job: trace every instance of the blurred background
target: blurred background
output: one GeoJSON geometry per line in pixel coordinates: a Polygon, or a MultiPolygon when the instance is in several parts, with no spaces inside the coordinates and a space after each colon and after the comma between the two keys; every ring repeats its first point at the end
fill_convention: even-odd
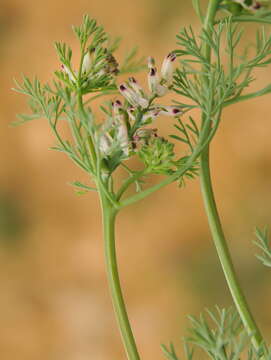
{"type": "MultiPolygon", "coordinates": [[[[63,154],[47,150],[56,143],[45,120],[35,121],[19,128],[9,127],[17,114],[27,112],[26,99],[10,90],[13,85],[13,78],[20,78],[22,73],[48,80],[59,65],[53,46],[55,40],[66,41],[76,48],[77,44],[71,30],[71,24],[79,24],[84,13],[96,18],[112,36],[124,35],[119,57],[136,44],[140,46],[140,55],[152,55],[161,61],[165,54],[175,48],[175,36],[181,26],[189,25],[198,26],[190,1],[171,0],[95,1],[78,0],[74,3],[61,0],[2,0],[0,10],[0,56],[1,82],[0,120],[0,355],[3,360],[94,360],[125,359],[112,310],[105,276],[100,213],[96,193],[78,197],[69,185],[70,181],[81,180],[85,177],[63,154]]],[[[159,344],[174,341],[181,354],[181,337],[185,335],[188,325],[187,314],[197,315],[207,307],[231,305],[231,300],[212,244],[200,195],[198,181],[194,180],[182,191],[174,184],[129,208],[118,217],[117,242],[122,283],[133,328],[143,359],[164,359],[159,344]]],[[[224,120],[212,146],[212,168],[218,204],[237,270],[255,316],[270,342],[271,325],[270,302],[271,298],[270,273],[253,257],[256,250],[252,243],[254,227],[271,223],[271,195],[270,96],[233,106],[225,111],[224,120]]],[[[271,77],[270,67],[261,71],[255,87],[264,85],[271,77]]],[[[159,124],[165,137],[172,129],[172,121],[163,119],[159,124]]],[[[246,36],[250,38],[255,28],[246,28],[246,36]]],[[[145,82],[144,74],[137,77],[145,82]]]]}

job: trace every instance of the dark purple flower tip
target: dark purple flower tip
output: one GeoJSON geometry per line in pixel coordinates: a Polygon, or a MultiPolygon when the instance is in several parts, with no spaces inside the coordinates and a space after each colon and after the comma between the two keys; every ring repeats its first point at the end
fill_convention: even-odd
{"type": "Polygon", "coordinates": [[[116,105],[121,106],[122,104],[120,100],[116,100],[115,103],[116,105]]]}
{"type": "Polygon", "coordinates": [[[256,10],[260,9],[261,8],[261,4],[258,2],[257,1],[253,8],[256,10]]]}
{"type": "Polygon", "coordinates": [[[156,69],[155,68],[151,68],[150,71],[150,76],[155,76],[156,74],[156,69]]]}
{"type": "Polygon", "coordinates": [[[124,86],[126,85],[121,84],[119,87],[120,90],[123,91],[127,90],[128,89],[124,86]]]}
{"type": "Polygon", "coordinates": [[[181,112],[181,110],[176,108],[173,108],[172,110],[173,114],[177,114],[181,112]]]}
{"type": "Polygon", "coordinates": [[[175,61],[176,57],[176,54],[174,52],[170,52],[167,56],[167,57],[171,62],[175,61]]]}

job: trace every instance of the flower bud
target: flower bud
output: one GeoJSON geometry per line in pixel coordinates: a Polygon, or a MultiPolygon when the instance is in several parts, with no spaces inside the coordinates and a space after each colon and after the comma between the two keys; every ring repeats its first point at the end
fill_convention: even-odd
{"type": "Polygon", "coordinates": [[[88,50],[87,52],[84,56],[82,66],[82,72],[84,73],[88,73],[90,71],[92,63],[91,62],[90,52],[88,50]]]}
{"type": "Polygon", "coordinates": [[[129,107],[127,110],[129,117],[132,121],[135,121],[135,108],[133,107],[129,107]]]}
{"type": "Polygon", "coordinates": [[[148,140],[154,137],[157,137],[157,129],[149,128],[142,128],[137,130],[133,138],[135,142],[139,142],[144,144],[148,142],[148,140]]]}
{"type": "Polygon", "coordinates": [[[180,107],[172,106],[164,106],[160,107],[160,115],[171,116],[178,116],[182,115],[183,112],[181,108],[180,107]]]}
{"type": "Polygon", "coordinates": [[[159,96],[164,96],[168,91],[167,87],[164,86],[160,84],[160,80],[158,75],[157,73],[157,69],[153,67],[151,67],[148,76],[148,82],[149,88],[152,93],[153,94],[159,96]]]}
{"type": "Polygon", "coordinates": [[[142,125],[146,125],[152,123],[160,113],[161,110],[159,109],[155,109],[151,110],[144,114],[142,118],[142,125]]]}
{"type": "Polygon", "coordinates": [[[118,118],[115,120],[118,120],[120,116],[120,111],[122,108],[122,103],[118,100],[114,101],[112,104],[113,110],[113,114],[114,118],[118,118]]]}
{"type": "Polygon", "coordinates": [[[62,64],[61,67],[62,71],[63,71],[67,74],[69,78],[72,82],[76,82],[76,79],[74,75],[73,74],[73,73],[66,65],[62,64]]]}
{"type": "Polygon", "coordinates": [[[159,83],[159,77],[157,73],[157,69],[155,67],[151,67],[148,74],[148,82],[149,88],[152,93],[156,93],[156,89],[159,83]]]}
{"type": "Polygon", "coordinates": [[[176,59],[176,54],[171,52],[165,58],[162,65],[161,71],[162,79],[166,81],[169,85],[170,84],[172,83],[174,67],[173,69],[173,63],[176,59]]]}
{"type": "Polygon", "coordinates": [[[101,135],[99,141],[99,149],[102,155],[105,156],[109,155],[110,154],[113,141],[111,136],[107,133],[105,133],[101,135]]]}
{"type": "Polygon", "coordinates": [[[137,93],[133,90],[129,88],[126,84],[121,84],[119,87],[119,89],[122,95],[127,99],[130,104],[136,107],[139,106],[143,108],[144,109],[148,107],[149,105],[149,101],[137,93]]]}
{"type": "Polygon", "coordinates": [[[129,154],[129,140],[127,126],[123,118],[121,118],[117,129],[117,138],[121,148],[125,155],[128,156],[129,154]]]}
{"type": "Polygon", "coordinates": [[[143,88],[140,86],[134,77],[130,77],[129,80],[129,84],[132,89],[139,95],[141,96],[145,96],[143,88]]]}
{"type": "Polygon", "coordinates": [[[154,58],[150,56],[151,57],[148,57],[147,61],[147,65],[150,70],[152,68],[155,67],[155,62],[154,58]]]}

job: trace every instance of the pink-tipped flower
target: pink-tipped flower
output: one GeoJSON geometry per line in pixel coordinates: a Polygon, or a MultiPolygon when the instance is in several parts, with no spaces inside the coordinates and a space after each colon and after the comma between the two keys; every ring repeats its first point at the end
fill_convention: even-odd
{"type": "Polygon", "coordinates": [[[119,120],[119,118],[121,115],[120,110],[122,109],[122,105],[121,101],[117,100],[112,103],[113,110],[113,114],[114,118],[118,118],[115,120],[119,120]]]}
{"type": "Polygon", "coordinates": [[[138,83],[134,77],[130,77],[129,80],[129,86],[139,95],[145,97],[144,91],[143,89],[138,83]]]}
{"type": "Polygon", "coordinates": [[[234,0],[234,2],[239,3],[242,7],[246,9],[254,12],[255,11],[259,10],[262,6],[260,2],[255,0],[253,0],[251,4],[248,5],[245,0],[234,0]]]}
{"type": "Polygon", "coordinates": [[[138,129],[133,137],[134,146],[136,149],[138,143],[143,145],[147,143],[150,139],[158,136],[157,133],[157,129],[149,128],[141,128],[143,129],[138,129]]]}
{"type": "Polygon", "coordinates": [[[61,67],[62,71],[66,73],[71,81],[74,82],[76,82],[76,79],[73,73],[66,65],[62,64],[61,67]]]}
{"type": "Polygon", "coordinates": [[[146,125],[152,123],[157,117],[160,114],[161,110],[162,109],[154,109],[147,112],[147,113],[143,115],[142,120],[142,125],[146,125]]]}
{"type": "Polygon", "coordinates": [[[82,72],[84,73],[88,73],[90,71],[92,63],[91,60],[90,52],[88,51],[84,56],[82,66],[82,72]]]}
{"type": "Polygon", "coordinates": [[[156,90],[160,80],[158,75],[157,70],[155,67],[151,67],[148,74],[148,83],[150,91],[154,94],[156,93],[156,90]]]}
{"type": "Polygon", "coordinates": [[[126,84],[121,84],[119,87],[119,89],[121,93],[128,101],[131,105],[137,107],[139,106],[143,108],[144,109],[148,107],[149,105],[149,101],[137,93],[133,90],[129,88],[126,84]]]}
{"type": "Polygon", "coordinates": [[[167,84],[171,85],[173,77],[173,72],[174,70],[173,63],[176,59],[176,54],[172,52],[165,57],[165,58],[162,65],[161,71],[162,79],[167,82],[167,84]]]}
{"type": "Polygon", "coordinates": [[[180,107],[172,106],[161,106],[160,109],[160,115],[171,116],[178,116],[182,115],[183,112],[181,108],[180,107]]]}

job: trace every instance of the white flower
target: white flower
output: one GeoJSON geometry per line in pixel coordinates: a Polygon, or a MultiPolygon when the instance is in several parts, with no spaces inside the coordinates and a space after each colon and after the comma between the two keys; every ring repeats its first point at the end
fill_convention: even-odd
{"type": "Polygon", "coordinates": [[[176,59],[176,54],[171,52],[165,58],[162,65],[161,71],[162,79],[164,80],[170,85],[172,84],[173,76],[174,67],[173,69],[173,63],[176,59]]]}
{"type": "Polygon", "coordinates": [[[261,8],[261,3],[259,1],[253,0],[251,4],[252,5],[247,5],[245,1],[246,0],[234,0],[234,2],[238,3],[244,8],[248,10],[255,11],[261,8]]]}
{"type": "Polygon", "coordinates": [[[101,135],[99,141],[99,149],[102,155],[105,156],[109,155],[111,151],[112,147],[113,141],[112,137],[108,134],[110,133],[105,133],[101,135]]]}
{"type": "Polygon", "coordinates": [[[82,72],[84,73],[88,73],[90,71],[92,63],[91,60],[90,52],[88,50],[87,52],[84,56],[82,66],[82,72]]]}
{"type": "Polygon", "coordinates": [[[129,80],[129,86],[139,95],[143,97],[147,97],[146,96],[143,89],[138,83],[134,77],[130,77],[129,80]]]}
{"type": "Polygon", "coordinates": [[[149,105],[149,101],[130,88],[125,84],[121,84],[119,87],[120,92],[121,92],[126,99],[127,99],[130,104],[136,107],[139,106],[143,108],[144,109],[148,107],[149,105]]]}
{"type": "Polygon", "coordinates": [[[135,108],[133,107],[129,107],[127,110],[129,117],[132,121],[135,121],[135,108]]]}
{"type": "Polygon", "coordinates": [[[61,67],[62,71],[63,71],[67,74],[69,78],[72,82],[76,82],[76,79],[73,73],[66,65],[62,64],[61,67]]]}
{"type": "Polygon", "coordinates": [[[142,118],[142,125],[144,125],[152,123],[157,117],[160,114],[161,110],[162,109],[154,109],[152,110],[151,110],[144,114],[142,118]]]}
{"type": "Polygon", "coordinates": [[[156,95],[160,97],[165,95],[168,91],[168,88],[160,84],[160,79],[158,75],[157,70],[155,67],[151,67],[148,74],[148,82],[149,88],[152,94],[156,95]]]}
{"type": "Polygon", "coordinates": [[[118,100],[113,103],[113,117],[114,123],[117,129],[116,133],[116,137],[119,144],[125,155],[128,156],[129,154],[129,142],[128,131],[127,127],[123,114],[121,114],[122,105],[120,101],[118,100]]]}

